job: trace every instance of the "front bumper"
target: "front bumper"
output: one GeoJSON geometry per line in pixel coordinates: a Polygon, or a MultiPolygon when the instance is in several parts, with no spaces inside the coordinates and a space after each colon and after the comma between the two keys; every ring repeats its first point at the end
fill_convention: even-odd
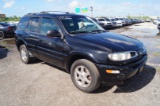
{"type": "Polygon", "coordinates": [[[120,24],[116,23],[118,24],[113,24],[113,27],[122,27],[124,25],[120,24]]]}
{"type": "Polygon", "coordinates": [[[147,55],[145,56],[140,60],[134,63],[128,64],[130,65],[120,66],[112,66],[108,65],[96,64],[97,67],[99,71],[102,83],[106,83],[107,85],[111,85],[122,84],[125,80],[130,78],[134,76],[138,73],[142,71],[143,71],[143,69],[147,60],[147,55]],[[118,74],[110,74],[105,71],[107,70],[118,70],[121,72],[118,74]]]}

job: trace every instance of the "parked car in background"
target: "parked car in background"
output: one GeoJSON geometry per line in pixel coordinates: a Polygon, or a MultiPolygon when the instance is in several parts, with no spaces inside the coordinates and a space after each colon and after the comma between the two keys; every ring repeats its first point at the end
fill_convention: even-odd
{"type": "Polygon", "coordinates": [[[160,32],[160,22],[157,27],[160,32]]]}
{"type": "Polygon", "coordinates": [[[125,17],[126,23],[126,25],[131,25],[132,23],[130,19],[126,18],[125,17]]]}
{"type": "Polygon", "coordinates": [[[126,24],[126,20],[125,22],[124,18],[114,18],[117,20],[122,22],[123,26],[127,25],[126,24]]]}
{"type": "Polygon", "coordinates": [[[106,19],[107,18],[96,18],[96,19],[99,23],[103,23],[103,25],[104,23],[103,28],[107,29],[111,29],[112,27],[113,26],[111,21],[106,19]]]}
{"type": "Polygon", "coordinates": [[[0,38],[2,39],[6,37],[14,37],[15,33],[16,27],[15,25],[11,25],[7,23],[0,22],[0,38]]]}
{"type": "Polygon", "coordinates": [[[98,21],[94,18],[92,16],[91,20],[92,19],[101,26],[104,27],[104,23],[102,23],[98,21]]]}
{"type": "Polygon", "coordinates": [[[157,25],[160,24],[160,19],[157,19],[153,21],[153,24],[157,25]]]}
{"type": "Polygon", "coordinates": [[[146,19],[145,22],[151,22],[151,20],[150,19],[146,19]]]}
{"type": "Polygon", "coordinates": [[[138,19],[133,19],[133,23],[136,24],[140,22],[138,19]]]}
{"type": "Polygon", "coordinates": [[[122,27],[123,26],[122,21],[117,20],[114,18],[109,18],[109,19],[112,23],[114,28],[115,27],[122,27]]]}
{"type": "Polygon", "coordinates": [[[133,19],[130,19],[131,23],[134,24],[137,22],[133,19]]]}
{"type": "Polygon", "coordinates": [[[133,23],[134,25],[133,19],[129,19],[129,20],[132,26],[133,23]]]}

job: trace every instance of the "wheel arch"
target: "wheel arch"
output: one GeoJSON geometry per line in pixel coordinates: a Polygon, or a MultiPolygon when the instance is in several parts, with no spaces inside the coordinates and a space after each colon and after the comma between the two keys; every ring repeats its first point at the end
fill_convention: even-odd
{"type": "Polygon", "coordinates": [[[97,62],[93,56],[92,54],[88,53],[74,53],[68,57],[66,62],[65,63],[65,69],[66,69],[68,73],[70,73],[70,69],[73,63],[77,60],[82,59],[86,59],[94,63],[98,63],[97,62]]]}
{"type": "Polygon", "coordinates": [[[16,45],[19,52],[19,50],[21,45],[25,44],[26,46],[26,42],[24,40],[20,39],[19,38],[16,42],[16,45]]]}

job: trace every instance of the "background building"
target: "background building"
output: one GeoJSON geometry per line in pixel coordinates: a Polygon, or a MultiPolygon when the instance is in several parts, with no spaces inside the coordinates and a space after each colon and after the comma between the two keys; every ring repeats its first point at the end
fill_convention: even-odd
{"type": "Polygon", "coordinates": [[[4,14],[0,14],[0,18],[5,18],[7,16],[4,14]]]}

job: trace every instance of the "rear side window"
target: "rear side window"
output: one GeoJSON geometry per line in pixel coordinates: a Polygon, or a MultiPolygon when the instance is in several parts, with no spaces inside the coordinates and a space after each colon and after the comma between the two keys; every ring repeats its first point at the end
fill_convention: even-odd
{"type": "Polygon", "coordinates": [[[42,18],[40,28],[40,33],[46,35],[49,30],[59,30],[59,29],[54,21],[50,18],[42,18]]]}
{"type": "Polygon", "coordinates": [[[27,17],[23,17],[25,18],[22,18],[18,25],[17,29],[20,30],[25,30],[27,26],[29,18],[27,17]]]}
{"type": "Polygon", "coordinates": [[[38,32],[38,31],[39,18],[38,17],[36,18],[30,18],[27,30],[31,32],[38,32]]]}

